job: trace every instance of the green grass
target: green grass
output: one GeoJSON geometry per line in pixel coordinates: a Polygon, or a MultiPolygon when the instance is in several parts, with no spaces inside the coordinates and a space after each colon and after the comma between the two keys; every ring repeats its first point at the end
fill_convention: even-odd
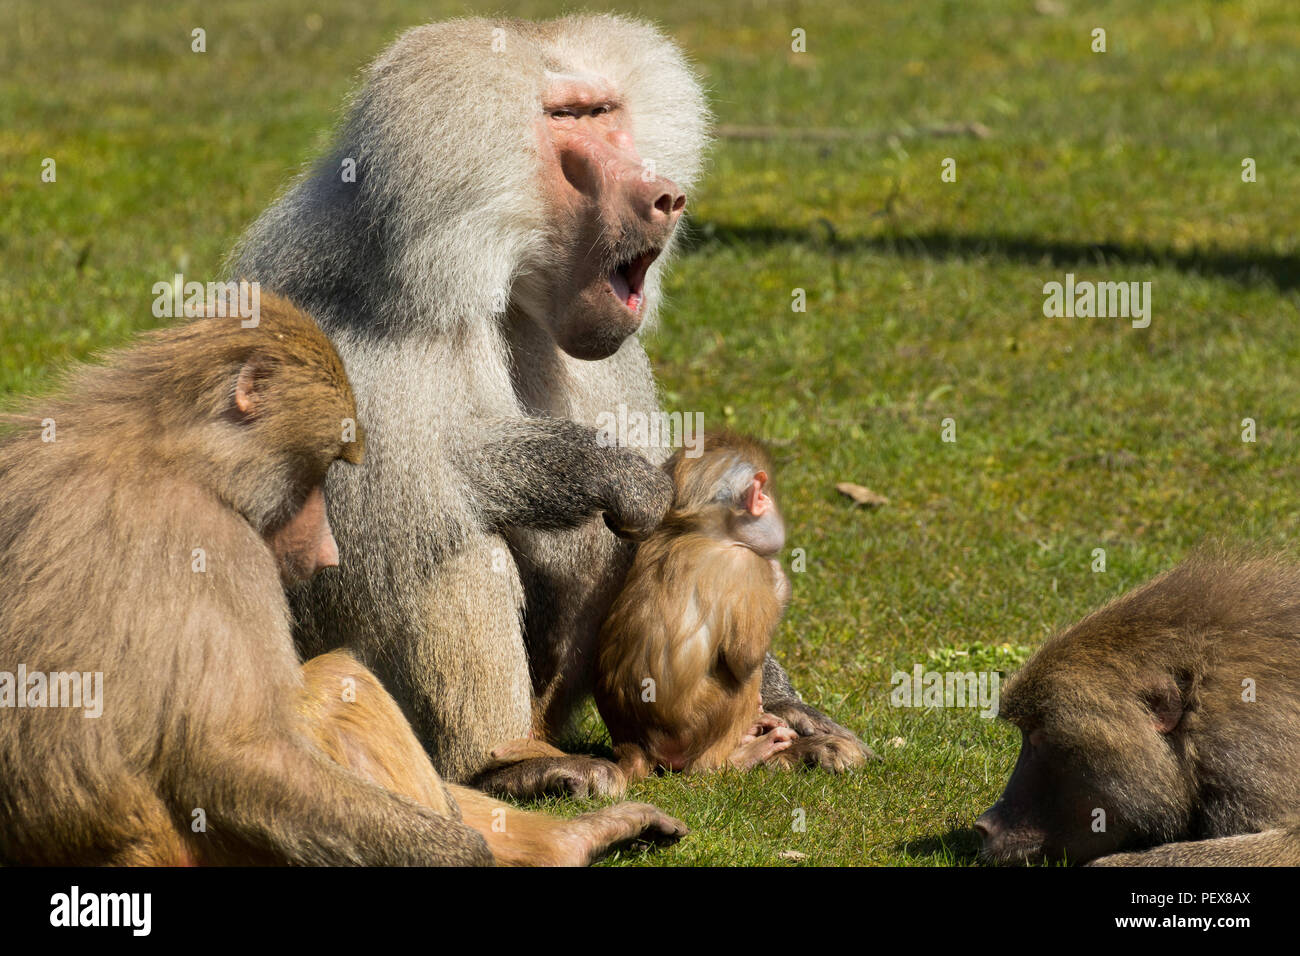
{"type": "MultiPolygon", "coordinates": [[[[1299,16],[1290,0],[1178,0],[1061,6],[1064,16],[1039,14],[1031,2],[779,4],[696,0],[647,6],[699,62],[722,124],[863,128],[861,142],[719,142],[692,206],[692,240],[673,272],[661,327],[647,341],[669,405],[767,437],[775,449],[792,547],[808,555],[775,647],[804,693],[864,735],[885,761],[852,776],[754,774],[652,779],[632,791],[688,821],[694,834],[673,850],[617,860],[658,864],[786,864],[782,851],[804,853],[803,863],[926,865],[970,861],[970,821],[995,798],[1016,754],[1015,734],[968,711],[895,709],[889,705],[890,672],[1007,644],[1034,646],[1050,631],[1175,561],[1209,535],[1286,548],[1300,522],[1293,481],[1300,434],[1294,374],[1300,355],[1296,220],[1300,211],[1299,16]],[[1123,319],[1044,319],[1041,287],[1070,271],[1087,280],[1153,282],[1152,327],[1136,331],[1123,319]],[[988,139],[911,137],[927,124],[976,121],[992,129],[988,139]],[[891,498],[880,510],[855,509],[833,486],[848,479],[891,498]],[[808,54],[788,52],[793,27],[808,30],[808,54]],[[1092,28],[1107,29],[1108,53],[1089,52],[1092,28]],[[1258,421],[1258,443],[1240,441],[1242,418],[1258,421]],[[1258,183],[1240,181],[1244,156],[1258,161],[1258,183]],[[944,157],[957,159],[958,182],[939,181],[944,157]],[[807,289],[807,313],[790,312],[793,288],[807,289]],[[956,419],[957,442],[939,441],[944,417],[956,419]],[[1107,572],[1089,570],[1095,547],[1107,549],[1107,572]]],[[[43,389],[56,368],[152,324],[150,285],[176,271],[213,276],[232,242],[300,164],[320,148],[358,69],[404,26],[471,10],[465,3],[239,2],[219,7],[9,2],[0,39],[0,395],[43,389]],[[207,28],[208,54],[188,53],[192,27],[207,28]],[[58,184],[39,182],[42,157],[58,159],[58,184]]],[[[545,16],[563,5],[529,1],[510,12],[545,16]]],[[[589,718],[583,738],[598,746],[601,728],[589,718]]]]}

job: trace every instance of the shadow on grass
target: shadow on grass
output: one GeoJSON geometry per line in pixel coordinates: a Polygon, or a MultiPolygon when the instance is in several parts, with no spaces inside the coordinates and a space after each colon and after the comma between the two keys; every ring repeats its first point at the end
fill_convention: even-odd
{"type": "Polygon", "coordinates": [[[567,754],[593,757],[613,761],[614,757],[613,751],[608,743],[587,738],[579,737],[563,739],[557,746],[567,754]]]}
{"type": "Polygon", "coordinates": [[[974,828],[964,827],[950,830],[944,834],[904,842],[894,845],[893,850],[935,865],[971,865],[978,862],[978,854],[981,841],[974,828]]]}
{"type": "Polygon", "coordinates": [[[1057,240],[1005,233],[959,235],[943,232],[918,233],[909,235],[840,237],[830,222],[822,219],[815,227],[743,226],[714,222],[695,222],[683,245],[688,250],[704,249],[712,245],[766,246],[799,243],[821,246],[829,252],[873,252],[905,258],[955,260],[983,256],[1054,267],[1106,267],[1144,265],[1167,267],[1208,277],[1220,277],[1251,285],[1270,283],[1282,292],[1300,288],[1300,256],[1278,254],[1270,251],[1201,249],[1181,253],[1160,245],[1057,240]]]}

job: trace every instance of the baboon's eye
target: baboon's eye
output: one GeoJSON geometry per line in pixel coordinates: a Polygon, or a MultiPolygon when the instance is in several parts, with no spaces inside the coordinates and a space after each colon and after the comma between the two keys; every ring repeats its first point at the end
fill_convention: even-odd
{"type": "Polygon", "coordinates": [[[565,108],[552,110],[549,115],[553,118],[576,118],[576,114],[573,110],[565,108]]]}
{"type": "Polygon", "coordinates": [[[599,116],[611,112],[607,106],[598,106],[592,109],[591,114],[593,116],[599,116]]]}

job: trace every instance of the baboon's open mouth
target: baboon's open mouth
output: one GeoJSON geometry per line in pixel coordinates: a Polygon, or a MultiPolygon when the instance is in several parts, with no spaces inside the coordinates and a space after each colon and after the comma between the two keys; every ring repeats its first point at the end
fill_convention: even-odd
{"type": "Polygon", "coordinates": [[[661,252],[660,248],[654,248],[618,264],[610,273],[608,281],[611,291],[620,302],[633,313],[638,312],[643,302],[643,290],[645,278],[650,266],[661,252]]]}

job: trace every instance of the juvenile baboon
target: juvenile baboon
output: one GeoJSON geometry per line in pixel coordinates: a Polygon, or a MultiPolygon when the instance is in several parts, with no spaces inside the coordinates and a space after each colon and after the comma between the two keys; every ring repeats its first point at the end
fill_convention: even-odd
{"type": "Polygon", "coordinates": [[[1201,555],[1103,607],[1049,641],[1015,674],[1002,695],[1001,715],[1022,730],[1019,759],[1000,800],[976,822],[986,859],[1003,862],[1055,859],[1116,865],[1300,865],[1300,568],[1286,560],[1201,555]]]}
{"type": "Polygon", "coordinates": [[[341,652],[298,666],[284,587],[338,561],[321,488],[335,460],[359,463],[364,443],[345,370],[328,340],[309,318],[274,296],[264,296],[256,328],[242,328],[239,318],[208,318],[162,332],[71,375],[62,395],[32,404],[29,416],[10,416],[0,446],[0,682],[0,862],[46,864],[474,864],[500,862],[585,862],[611,844],[636,837],[673,839],[682,825],[645,805],[625,805],[570,822],[511,812],[478,793],[444,789],[398,709],[371,674],[341,652]]]}
{"type": "MultiPolygon", "coordinates": [[[[578,16],[547,22],[464,20],[411,29],[373,62],[332,150],[251,227],[234,259],[234,269],[294,298],[320,319],[347,362],[372,442],[367,466],[330,475],[331,512],[342,549],[341,573],[323,577],[295,598],[303,649],[350,648],[394,690],[440,772],[509,794],[619,792],[624,781],[609,762],[549,753],[509,763],[489,757],[494,746],[523,737],[554,742],[592,686],[595,637],[633,553],[605,527],[641,537],[657,524],[672,497],[660,449],[598,446],[594,429],[601,414],[657,414],[655,385],[636,330],[654,321],[661,276],[690,187],[698,175],[708,124],[702,91],[678,49],[652,26],[613,16],[578,16]]],[[[853,736],[799,700],[776,663],[770,661],[768,709],[808,729],[853,736]]]]}
{"type": "Polygon", "coordinates": [[[792,590],[776,556],[785,543],[784,523],[774,495],[769,457],[755,441],[718,431],[704,436],[699,458],[678,451],[665,466],[675,486],[673,503],[662,523],[639,548],[623,588],[599,634],[595,696],[601,715],[610,731],[621,770],[632,781],[660,767],[671,770],[747,769],[763,763],[787,767],[831,753],[835,770],[863,762],[863,752],[852,740],[799,737],[782,719],[764,711],[760,693],[763,662],[792,590]]]}

